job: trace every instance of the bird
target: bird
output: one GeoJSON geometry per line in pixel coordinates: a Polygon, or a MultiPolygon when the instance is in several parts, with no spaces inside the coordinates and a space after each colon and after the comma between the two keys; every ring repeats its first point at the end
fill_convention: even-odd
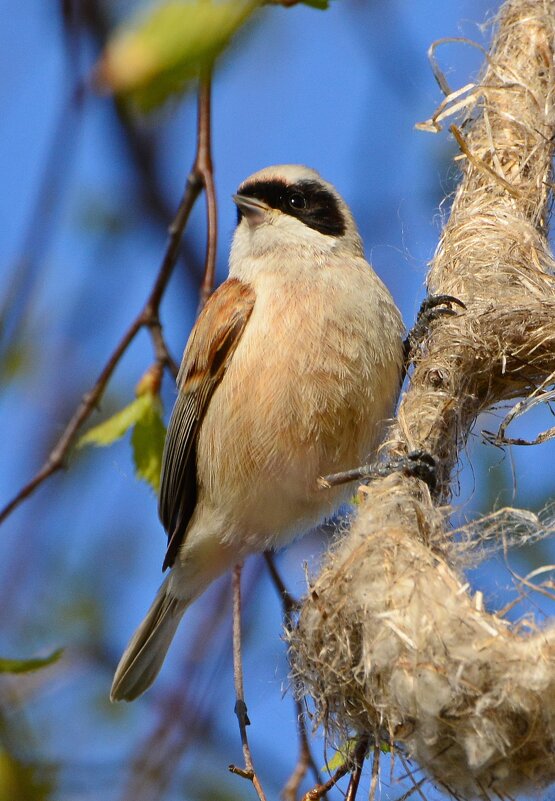
{"type": "Polygon", "coordinates": [[[267,167],[246,178],[233,197],[238,215],[229,258],[229,275],[205,304],[188,339],[177,380],[178,393],[168,427],[162,460],[158,513],[169,539],[162,569],[169,570],[146,616],[126,648],[113,679],[110,699],[131,701],[143,693],[156,678],[184,612],[216,578],[253,553],[279,548],[333,515],[349,497],[349,487],[335,485],[323,490],[318,477],[358,466],[374,457],[400,391],[404,362],[402,317],[388,289],[365,259],[362,241],[351,211],[334,186],[307,166],[290,164],[267,167]]]}

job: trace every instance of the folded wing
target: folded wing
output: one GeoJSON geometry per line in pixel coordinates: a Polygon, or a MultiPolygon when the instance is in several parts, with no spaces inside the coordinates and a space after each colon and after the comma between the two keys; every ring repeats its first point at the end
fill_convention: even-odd
{"type": "Polygon", "coordinates": [[[196,446],[200,427],[214,391],[223,377],[247,324],[255,302],[255,294],[250,286],[236,279],[228,279],[210,298],[201,313],[188,341],[177,382],[179,392],[170,420],[163,454],[159,506],[159,515],[168,536],[168,546],[162,570],[172,566],[185,539],[189,523],[195,508],[197,497],[196,446]]]}

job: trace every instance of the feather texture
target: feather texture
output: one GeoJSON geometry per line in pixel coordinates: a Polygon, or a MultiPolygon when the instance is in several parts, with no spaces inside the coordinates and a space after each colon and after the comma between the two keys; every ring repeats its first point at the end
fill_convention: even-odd
{"type": "Polygon", "coordinates": [[[250,553],[281,546],[331,515],[353,490],[347,486],[321,490],[317,477],[358,466],[373,456],[396,401],[403,367],[403,323],[391,295],[363,257],[362,243],[350,211],[337,192],[314,171],[297,165],[283,165],[258,172],[247,180],[235,198],[241,212],[230,255],[230,278],[216,291],[203,310],[186,347],[178,380],[178,397],[170,421],[163,458],[159,512],[169,539],[163,568],[172,567],[154,603],[123,656],[114,681],[113,697],[130,700],[145,690],[156,676],[183,611],[214,579],[250,553]]]}
{"type": "Polygon", "coordinates": [[[184,354],[178,380],[179,393],[171,417],[166,438],[162,466],[159,506],[159,514],[168,536],[168,545],[162,569],[173,566],[177,554],[184,541],[197,500],[196,443],[199,430],[212,395],[224,375],[253,309],[255,298],[252,288],[237,279],[228,279],[209,299],[194,328],[184,354]]]}

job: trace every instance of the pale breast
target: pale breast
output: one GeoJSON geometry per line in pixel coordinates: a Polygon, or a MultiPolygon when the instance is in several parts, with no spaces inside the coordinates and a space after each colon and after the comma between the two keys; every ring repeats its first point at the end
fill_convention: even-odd
{"type": "Polygon", "coordinates": [[[331,512],[339,501],[339,492],[322,493],[315,482],[320,475],[357,466],[370,455],[378,443],[386,419],[391,416],[398,390],[402,356],[400,318],[388,292],[364,262],[348,276],[338,270],[328,270],[309,280],[277,280],[275,274],[257,282],[255,308],[225,376],[215,392],[201,430],[199,453],[199,479],[214,502],[235,512],[237,493],[240,487],[242,511],[254,526],[301,528],[331,512]]]}

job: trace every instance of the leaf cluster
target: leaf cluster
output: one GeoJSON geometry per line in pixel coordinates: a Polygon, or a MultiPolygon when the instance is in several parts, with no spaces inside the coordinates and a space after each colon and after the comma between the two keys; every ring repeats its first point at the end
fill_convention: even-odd
{"type": "MultiPolygon", "coordinates": [[[[224,0],[218,3],[207,0],[167,0],[148,11],[128,21],[111,37],[97,66],[95,75],[98,86],[124,97],[140,110],[150,111],[159,106],[171,96],[182,93],[191,81],[199,76],[202,71],[210,68],[214,61],[258,8],[263,4],[264,0],[224,0]]],[[[323,10],[328,7],[329,0],[302,0],[305,4],[313,8],[323,10]]]]}
{"type": "Polygon", "coordinates": [[[131,429],[131,443],[136,473],[137,477],[145,481],[157,492],[159,488],[162,457],[166,431],[162,418],[162,405],[157,394],[147,391],[138,396],[135,400],[111,417],[86,432],[79,440],[78,447],[93,445],[99,447],[109,446],[121,438],[131,429]]]}

